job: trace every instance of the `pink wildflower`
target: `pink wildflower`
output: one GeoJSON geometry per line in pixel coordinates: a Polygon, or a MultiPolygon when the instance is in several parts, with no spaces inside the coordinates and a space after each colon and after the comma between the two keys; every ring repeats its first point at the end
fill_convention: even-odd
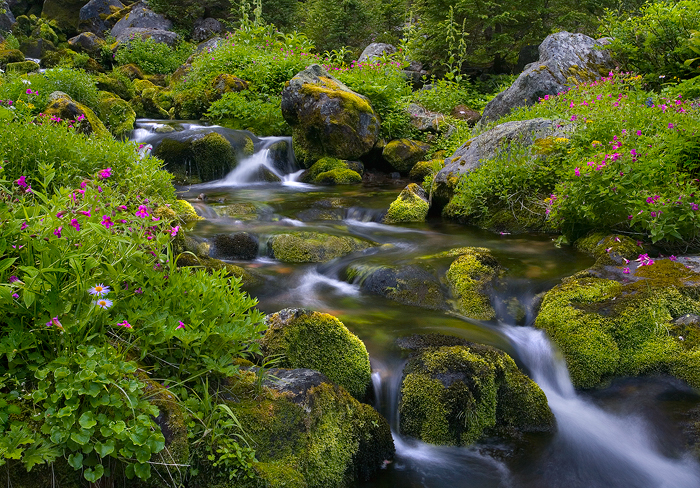
{"type": "Polygon", "coordinates": [[[138,211],[135,214],[137,217],[144,218],[149,216],[151,214],[149,214],[147,209],[146,206],[142,205],[139,205],[138,211]]]}
{"type": "Polygon", "coordinates": [[[103,215],[103,219],[101,223],[103,225],[108,229],[113,226],[116,225],[111,221],[111,217],[107,216],[108,215],[103,215]]]}
{"type": "Polygon", "coordinates": [[[111,177],[111,167],[109,167],[105,169],[99,171],[98,176],[101,179],[106,179],[110,177],[111,177]]]}
{"type": "Polygon", "coordinates": [[[76,218],[72,219],[71,218],[70,225],[72,226],[77,230],[75,231],[80,231],[80,225],[76,218]]]}

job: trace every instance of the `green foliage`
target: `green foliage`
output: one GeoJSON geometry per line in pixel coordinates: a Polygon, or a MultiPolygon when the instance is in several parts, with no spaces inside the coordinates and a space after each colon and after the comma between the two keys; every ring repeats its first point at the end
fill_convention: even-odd
{"type": "Polygon", "coordinates": [[[697,58],[698,52],[697,35],[693,33],[700,28],[700,3],[696,0],[657,0],[646,3],[635,15],[619,15],[617,11],[608,10],[600,28],[601,34],[613,38],[610,47],[617,59],[623,63],[623,68],[643,74],[646,81],[656,86],[674,78],[685,79],[698,74],[698,63],[692,59],[697,58]]]}
{"type": "Polygon", "coordinates": [[[118,65],[134,64],[141,68],[146,74],[169,74],[173,72],[185,62],[194,51],[194,46],[186,42],[180,42],[176,47],[172,48],[164,43],[159,43],[151,38],[144,39],[135,38],[126,43],[120,44],[114,59],[118,65]]]}
{"type": "Polygon", "coordinates": [[[50,94],[55,91],[61,91],[67,94],[75,101],[94,108],[98,100],[98,92],[95,82],[91,76],[80,69],[55,68],[46,71],[42,74],[33,74],[21,76],[6,74],[0,87],[0,100],[11,100],[16,103],[20,100],[35,106],[34,114],[36,114],[48,104],[50,94]],[[37,93],[29,94],[30,90],[37,93]]]}
{"type": "Polygon", "coordinates": [[[189,31],[192,27],[195,20],[208,17],[221,18],[225,16],[228,12],[230,7],[230,0],[149,0],[148,4],[150,8],[172,20],[179,30],[189,31]]]}
{"type": "Polygon", "coordinates": [[[412,101],[419,104],[428,110],[448,114],[458,105],[462,104],[478,111],[482,110],[488,101],[488,97],[478,92],[469,82],[465,81],[457,83],[444,79],[433,79],[430,85],[429,89],[423,89],[413,92],[412,101]]]}
{"type": "Polygon", "coordinates": [[[12,33],[8,33],[5,37],[5,41],[7,46],[7,49],[19,49],[20,45],[19,41],[12,33]]]}
{"type": "Polygon", "coordinates": [[[283,135],[291,135],[291,129],[282,116],[281,109],[281,98],[277,96],[265,96],[247,90],[243,92],[232,92],[226,93],[218,100],[211,104],[206,116],[211,119],[222,123],[234,129],[247,129],[260,136],[283,135]]]}

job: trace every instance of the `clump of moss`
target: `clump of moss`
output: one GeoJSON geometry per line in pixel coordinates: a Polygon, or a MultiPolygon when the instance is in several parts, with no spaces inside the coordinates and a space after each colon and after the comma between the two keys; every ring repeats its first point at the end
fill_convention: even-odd
{"type": "Polygon", "coordinates": [[[338,169],[347,169],[347,167],[343,161],[339,159],[330,157],[324,157],[315,162],[311,167],[302,174],[301,181],[308,183],[314,183],[318,175],[327,172],[338,169]]]}
{"type": "Polygon", "coordinates": [[[307,368],[319,371],[335,383],[343,387],[355,397],[360,399],[364,397],[371,380],[371,370],[367,350],[361,340],[347,329],[336,317],[324,313],[295,309],[287,309],[266,317],[268,328],[261,342],[266,355],[283,355],[283,366],[291,368],[307,368]]]}
{"type": "Polygon", "coordinates": [[[689,313],[700,313],[700,276],[679,263],[668,260],[657,260],[653,265],[639,267],[622,282],[600,278],[582,273],[565,281],[546,294],[535,325],[545,330],[564,353],[572,380],[577,387],[592,388],[612,377],[657,373],[670,373],[686,381],[694,387],[700,386],[700,348],[692,344],[688,345],[675,333],[679,328],[670,321],[689,313]]]}
{"type": "Polygon", "coordinates": [[[223,177],[236,166],[238,162],[236,153],[227,139],[217,132],[209,132],[204,135],[200,135],[184,140],[165,138],[155,149],[153,153],[156,157],[163,159],[168,170],[173,173],[177,181],[182,183],[201,182],[209,181],[223,177]]]}
{"type": "Polygon", "coordinates": [[[397,139],[389,142],[384,148],[382,154],[383,158],[396,170],[404,174],[410,172],[415,164],[424,159],[431,145],[422,142],[408,139],[397,139]]]}
{"type": "Polygon", "coordinates": [[[599,232],[592,232],[587,235],[579,239],[574,242],[574,247],[580,251],[585,252],[593,256],[597,259],[596,266],[622,264],[625,260],[631,260],[635,259],[646,251],[636,241],[627,236],[614,234],[610,235],[599,232]]]}
{"type": "MultiPolygon", "coordinates": [[[[419,182],[423,182],[427,176],[436,174],[444,165],[444,160],[440,159],[432,159],[434,160],[422,161],[417,162],[412,168],[409,173],[409,177],[412,181],[419,182]]],[[[429,189],[429,186],[424,188],[429,189]]]]}
{"type": "Polygon", "coordinates": [[[110,135],[104,125],[90,108],[78,102],[73,101],[70,97],[63,95],[51,101],[44,111],[47,116],[55,116],[59,117],[63,120],[70,120],[77,121],[73,124],[81,132],[87,134],[95,134],[99,136],[110,135]],[[82,120],[77,119],[82,118],[82,120]]]}
{"type": "Polygon", "coordinates": [[[463,252],[450,266],[445,276],[456,301],[456,307],[459,312],[469,317],[481,320],[491,320],[495,318],[495,312],[491,304],[488,292],[499,272],[499,265],[495,258],[489,253],[479,248],[462,248],[463,252]]]}
{"type": "Polygon", "coordinates": [[[261,282],[260,277],[251,273],[243,268],[220,260],[208,257],[198,252],[196,256],[191,253],[183,253],[179,255],[176,263],[178,267],[199,267],[203,268],[209,272],[225,269],[228,277],[234,277],[240,279],[243,287],[255,286],[261,282]]]}
{"type": "Polygon", "coordinates": [[[347,236],[339,236],[310,232],[297,232],[288,234],[280,234],[272,237],[268,242],[268,252],[271,257],[287,263],[300,263],[325,262],[372,246],[370,242],[347,236]]]}
{"type": "Polygon", "coordinates": [[[316,177],[315,182],[316,184],[325,185],[332,185],[355,184],[363,182],[360,174],[355,171],[345,168],[339,168],[321,173],[316,177]]]}
{"type": "Polygon", "coordinates": [[[36,62],[29,60],[25,61],[8,63],[6,66],[6,71],[9,73],[20,74],[24,74],[40,70],[40,66],[36,62]]]}
{"type": "Polygon", "coordinates": [[[427,197],[423,189],[415,183],[411,183],[401,192],[395,201],[391,203],[387,213],[384,219],[384,223],[422,222],[426,219],[429,208],[427,197]]]}
{"type": "Polygon", "coordinates": [[[172,210],[176,213],[177,219],[183,223],[187,223],[194,222],[200,220],[204,220],[204,218],[199,216],[196,212],[194,208],[188,201],[184,200],[176,200],[171,206],[172,210]]]}
{"type": "Polygon", "coordinates": [[[100,98],[97,109],[101,119],[107,128],[116,138],[121,139],[126,138],[133,129],[136,118],[136,114],[128,102],[107,92],[102,92],[100,98]]]}
{"type": "Polygon", "coordinates": [[[430,347],[422,350],[410,359],[404,370],[399,409],[401,432],[433,444],[450,445],[469,445],[484,437],[495,434],[513,436],[520,436],[523,432],[550,431],[554,429],[554,417],[547,403],[546,397],[539,387],[519,370],[512,359],[505,353],[489,346],[470,344],[452,346],[430,347]]]}

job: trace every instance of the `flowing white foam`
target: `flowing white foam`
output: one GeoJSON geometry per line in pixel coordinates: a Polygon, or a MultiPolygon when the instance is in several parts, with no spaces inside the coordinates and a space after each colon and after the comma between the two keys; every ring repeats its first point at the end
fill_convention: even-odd
{"type": "Polygon", "coordinates": [[[333,298],[333,295],[348,296],[358,296],[360,292],[359,286],[355,285],[326,276],[313,269],[302,276],[300,279],[301,284],[297,287],[290,290],[290,298],[297,300],[304,306],[309,307],[318,307],[327,304],[324,299],[333,298]]]}

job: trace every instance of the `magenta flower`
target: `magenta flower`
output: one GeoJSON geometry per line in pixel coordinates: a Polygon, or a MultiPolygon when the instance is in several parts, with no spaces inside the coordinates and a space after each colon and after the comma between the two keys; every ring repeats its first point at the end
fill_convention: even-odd
{"type": "Polygon", "coordinates": [[[27,96],[28,95],[31,95],[33,93],[31,89],[29,87],[26,91],[27,96]]]}
{"type": "Polygon", "coordinates": [[[23,230],[24,230],[29,227],[27,223],[25,222],[24,221],[21,225],[20,229],[23,230]]]}
{"type": "Polygon", "coordinates": [[[77,230],[75,231],[80,231],[80,225],[76,218],[72,219],[71,218],[70,225],[72,226],[77,230]]]}
{"type": "Polygon", "coordinates": [[[20,281],[17,277],[18,276],[13,275],[9,277],[9,283],[12,283],[20,281]]]}
{"type": "Polygon", "coordinates": [[[622,270],[624,274],[629,274],[630,272],[630,268],[628,267],[624,267],[626,268],[622,268],[624,269],[622,270]]]}
{"type": "Polygon", "coordinates": [[[580,176],[580,169],[581,168],[577,167],[575,169],[575,174],[576,176],[580,176]]]}
{"type": "Polygon", "coordinates": [[[54,230],[53,234],[57,236],[59,238],[61,238],[62,226],[60,226],[54,230]]]}
{"type": "Polygon", "coordinates": [[[121,326],[127,328],[133,328],[131,324],[129,324],[127,320],[125,320],[121,323],[116,324],[119,326],[121,326]]]}
{"type": "Polygon", "coordinates": [[[669,129],[673,129],[674,128],[674,124],[673,123],[669,123],[668,126],[669,129]]]}
{"type": "Polygon", "coordinates": [[[147,210],[146,206],[142,205],[140,205],[137,212],[135,214],[137,217],[144,218],[149,216],[150,215],[147,210]]]}
{"type": "Polygon", "coordinates": [[[179,325],[175,328],[178,329],[183,329],[185,328],[185,324],[181,321],[178,322],[179,325]]]}
{"type": "Polygon", "coordinates": [[[669,260],[672,261],[677,261],[677,257],[675,255],[671,255],[670,257],[669,255],[669,260]]]}
{"type": "Polygon", "coordinates": [[[80,211],[80,213],[88,217],[91,217],[91,212],[89,211],[80,211]]]}
{"type": "Polygon", "coordinates": [[[18,299],[19,297],[20,296],[16,293],[13,293],[12,296],[14,299],[18,299]]]}
{"type": "Polygon", "coordinates": [[[81,189],[85,189],[87,185],[88,182],[85,180],[83,180],[80,184],[81,189]]]}
{"type": "Polygon", "coordinates": [[[170,232],[171,234],[171,236],[176,236],[178,233],[180,229],[180,226],[176,226],[172,228],[170,232]]]}
{"type": "Polygon", "coordinates": [[[58,319],[58,317],[54,317],[50,319],[46,324],[47,327],[54,326],[55,326],[58,328],[63,329],[62,325],[58,319]]]}
{"type": "Polygon", "coordinates": [[[108,168],[100,170],[98,173],[98,177],[101,179],[106,179],[110,177],[111,177],[111,167],[108,167],[108,168]]]}
{"type": "Polygon", "coordinates": [[[20,176],[15,182],[17,185],[23,188],[27,188],[26,177],[26,176],[22,175],[24,176],[20,176]]]}
{"type": "Polygon", "coordinates": [[[108,215],[103,215],[103,219],[101,223],[103,225],[108,229],[113,226],[115,225],[114,222],[111,221],[111,217],[107,216],[108,215]]]}

